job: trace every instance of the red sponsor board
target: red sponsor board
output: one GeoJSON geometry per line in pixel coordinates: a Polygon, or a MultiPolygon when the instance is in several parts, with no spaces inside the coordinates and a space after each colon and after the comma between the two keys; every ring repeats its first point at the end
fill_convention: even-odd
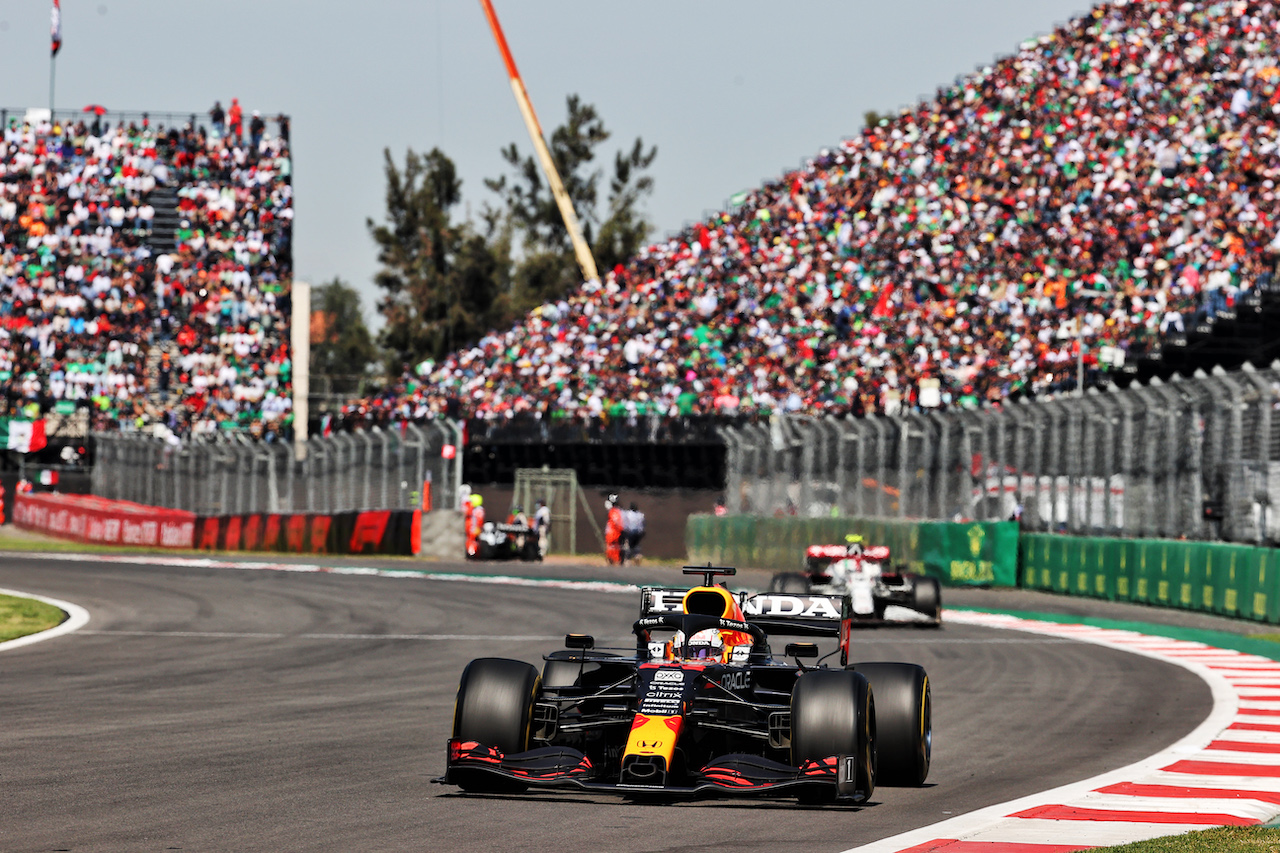
{"type": "Polygon", "coordinates": [[[298,553],[305,551],[307,534],[308,518],[304,515],[291,515],[287,517],[286,528],[286,551],[298,553]]]}
{"type": "Polygon", "coordinates": [[[92,496],[49,493],[15,494],[13,520],[18,527],[84,543],[187,549],[195,545],[195,515],[189,512],[150,507],[123,501],[114,501],[92,496]]]}
{"type": "Polygon", "coordinates": [[[378,551],[392,513],[388,509],[379,511],[365,511],[357,514],[353,531],[349,545],[349,552],[355,554],[363,553],[367,546],[372,553],[378,551]]]}
{"type": "Polygon", "coordinates": [[[332,520],[331,516],[318,515],[311,517],[311,535],[309,551],[313,553],[324,553],[328,552],[327,540],[332,520]]]}
{"type": "Polygon", "coordinates": [[[244,521],[243,532],[243,550],[254,551],[260,550],[263,519],[261,515],[254,514],[246,517],[244,521]]]}
{"type": "Polygon", "coordinates": [[[198,548],[204,550],[218,550],[219,541],[220,523],[218,517],[211,517],[200,520],[200,531],[198,548]]]}
{"type": "Polygon", "coordinates": [[[225,550],[240,550],[243,521],[241,516],[228,516],[223,526],[223,530],[224,536],[222,545],[225,550]]]}
{"type": "Polygon", "coordinates": [[[280,532],[282,524],[282,516],[273,514],[266,517],[265,530],[261,547],[262,550],[271,551],[278,550],[280,541],[280,532]]]}

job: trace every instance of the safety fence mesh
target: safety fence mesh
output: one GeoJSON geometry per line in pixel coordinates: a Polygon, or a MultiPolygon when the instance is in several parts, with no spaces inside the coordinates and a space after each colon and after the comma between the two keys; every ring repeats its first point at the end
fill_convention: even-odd
{"type": "Polygon", "coordinates": [[[92,473],[92,493],[103,497],[211,515],[259,513],[332,513],[376,509],[409,509],[432,505],[448,507],[456,506],[461,462],[461,427],[448,421],[429,421],[422,425],[406,424],[389,430],[373,429],[308,439],[302,460],[291,444],[256,441],[237,434],[198,437],[179,442],[141,433],[95,433],[96,458],[92,473]]]}
{"type": "Polygon", "coordinates": [[[1271,510],[1271,495],[1280,495],[1280,371],[1246,369],[1102,392],[1036,402],[1013,402],[996,409],[881,416],[858,419],[790,415],[720,430],[727,444],[726,508],[730,514],[828,516],[969,521],[1020,518],[1023,530],[1132,537],[1165,537],[1261,543],[1280,542],[1280,521],[1271,510]]]}

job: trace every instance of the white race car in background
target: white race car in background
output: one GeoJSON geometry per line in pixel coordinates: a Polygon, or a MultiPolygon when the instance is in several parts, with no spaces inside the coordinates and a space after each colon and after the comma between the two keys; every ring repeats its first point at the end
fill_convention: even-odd
{"type": "Polygon", "coordinates": [[[783,593],[813,593],[850,595],[856,622],[872,623],[887,622],[909,622],[936,626],[941,624],[941,597],[939,581],[934,578],[895,570],[890,563],[890,549],[886,546],[864,546],[856,539],[845,545],[811,545],[806,552],[804,572],[780,573],[772,578],[769,591],[783,593]]]}

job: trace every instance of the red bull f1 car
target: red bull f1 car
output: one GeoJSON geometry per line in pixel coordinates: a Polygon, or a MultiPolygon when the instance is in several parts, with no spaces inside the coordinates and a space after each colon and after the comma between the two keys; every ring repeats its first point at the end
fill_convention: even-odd
{"type": "Polygon", "coordinates": [[[597,650],[590,635],[569,634],[565,649],[546,654],[541,670],[525,662],[494,658],[472,660],[461,675],[444,775],[435,781],[478,793],[508,793],[532,788],[569,787],[659,798],[705,795],[786,795],[808,802],[866,803],[877,785],[920,786],[930,767],[932,738],[930,685],[923,667],[899,662],[852,663],[849,659],[853,615],[848,595],[733,593],[714,579],[734,574],[734,568],[686,568],[686,574],[703,574],[702,584],[691,589],[645,588],[641,594],[640,618],[633,623],[634,650],[597,650]],[[821,659],[813,642],[788,643],[783,658],[775,657],[767,633],[836,638],[837,647],[821,659]]]}
{"type": "Polygon", "coordinates": [[[863,546],[860,537],[851,537],[851,541],[843,545],[812,545],[806,551],[804,573],[777,573],[771,580],[770,591],[796,594],[819,593],[849,596],[855,621],[859,623],[908,622],[938,626],[942,620],[940,584],[936,578],[896,570],[890,563],[890,549],[886,546],[863,546]]]}

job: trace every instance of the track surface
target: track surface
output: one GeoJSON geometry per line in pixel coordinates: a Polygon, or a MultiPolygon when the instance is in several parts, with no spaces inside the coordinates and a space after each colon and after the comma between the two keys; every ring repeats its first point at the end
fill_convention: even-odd
{"type": "MultiPolygon", "coordinates": [[[[477,656],[508,656],[536,663],[571,630],[593,633],[600,645],[624,645],[638,604],[634,595],[389,578],[0,558],[0,586],[66,599],[90,609],[93,621],[81,632],[0,655],[0,848],[6,851],[291,850],[547,850],[560,851],[840,850],[1129,764],[1179,739],[1203,720],[1211,704],[1205,684],[1182,668],[1096,646],[968,626],[862,632],[854,636],[857,660],[902,659],[925,665],[933,682],[935,743],[930,783],[922,789],[879,788],[870,807],[807,809],[787,800],[715,800],[660,806],[567,791],[495,798],[467,796],[429,781],[441,772],[458,673],[477,656]]],[[[601,576],[605,570],[546,565],[536,571],[542,576],[601,576]]],[[[638,579],[680,584],[676,572],[647,570],[638,579]]]]}

